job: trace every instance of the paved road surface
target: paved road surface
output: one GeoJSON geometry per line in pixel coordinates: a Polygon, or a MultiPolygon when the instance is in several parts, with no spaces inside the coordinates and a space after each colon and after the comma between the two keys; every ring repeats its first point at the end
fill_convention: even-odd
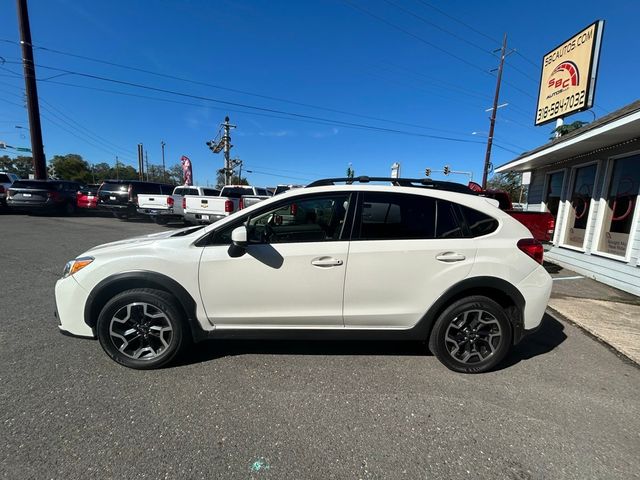
{"type": "Polygon", "coordinates": [[[0,215],[0,321],[0,474],[2,478],[235,479],[358,479],[507,478],[516,479],[561,478],[638,478],[640,471],[640,371],[577,329],[547,317],[544,328],[519,346],[500,370],[479,376],[457,375],[445,369],[417,343],[351,342],[211,342],[199,345],[181,366],[148,372],[128,370],[107,359],[97,342],[60,336],[53,317],[53,288],[65,262],[95,244],[163,229],[150,223],[125,223],[109,218],[65,218],[0,215]]]}

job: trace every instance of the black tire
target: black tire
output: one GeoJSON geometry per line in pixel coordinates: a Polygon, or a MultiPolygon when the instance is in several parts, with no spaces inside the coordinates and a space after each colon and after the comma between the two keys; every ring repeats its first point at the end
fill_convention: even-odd
{"type": "Polygon", "coordinates": [[[128,290],[120,293],[107,302],[100,313],[96,326],[97,336],[104,351],[116,362],[129,368],[142,370],[159,368],[170,363],[189,342],[190,338],[183,312],[173,296],[160,290],[141,288],[128,290]]]}
{"type": "Polygon", "coordinates": [[[163,226],[168,224],[168,220],[166,218],[159,216],[154,216],[153,219],[156,224],[159,225],[163,226]]]}
{"type": "Polygon", "coordinates": [[[462,373],[482,373],[490,370],[500,363],[511,349],[513,333],[511,324],[503,308],[497,303],[489,298],[482,296],[471,296],[458,300],[451,305],[437,318],[429,339],[429,348],[442,364],[451,370],[462,373]]]}
{"type": "Polygon", "coordinates": [[[114,212],[113,215],[118,219],[122,221],[127,221],[128,219],[128,215],[114,212]]]}
{"type": "Polygon", "coordinates": [[[63,209],[63,213],[68,216],[74,215],[76,212],[76,206],[73,202],[68,202],[64,205],[63,209]]]}

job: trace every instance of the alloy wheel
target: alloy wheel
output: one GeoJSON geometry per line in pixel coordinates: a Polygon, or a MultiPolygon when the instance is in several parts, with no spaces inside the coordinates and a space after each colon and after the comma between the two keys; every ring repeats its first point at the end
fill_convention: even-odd
{"type": "Polygon", "coordinates": [[[109,333],[111,341],[120,353],[132,359],[139,360],[152,360],[163,354],[170,346],[174,334],[170,321],[165,313],[151,303],[135,302],[126,305],[118,309],[111,319],[109,326],[109,333]]]}
{"type": "Polygon", "coordinates": [[[451,321],[445,333],[445,346],[450,356],[457,361],[471,365],[485,361],[497,351],[502,340],[503,334],[500,324],[494,315],[487,311],[479,309],[463,311],[451,321]]]}

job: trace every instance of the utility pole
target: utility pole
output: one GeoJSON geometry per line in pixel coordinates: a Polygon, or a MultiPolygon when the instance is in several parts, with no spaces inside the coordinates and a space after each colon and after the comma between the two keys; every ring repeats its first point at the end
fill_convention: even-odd
{"type": "Polygon", "coordinates": [[[498,69],[496,87],[492,111],[490,119],[490,127],[488,136],[486,153],[483,171],[482,184],[482,188],[486,190],[487,178],[488,174],[491,162],[490,162],[496,117],[498,106],[500,88],[504,62],[506,56],[507,40],[507,35],[505,32],[503,39],[502,47],[501,48],[500,61],[498,69]]]}
{"type": "Polygon", "coordinates": [[[165,158],[165,145],[166,145],[164,141],[161,141],[162,162],[163,176],[163,182],[167,183],[166,182],[166,177],[165,158]]]}
{"type": "Polygon", "coordinates": [[[32,43],[27,5],[27,0],[17,0],[17,10],[21,41],[23,60],[23,66],[29,121],[31,141],[31,148],[33,157],[35,176],[36,179],[47,179],[47,174],[46,163],[43,146],[39,107],[36,82],[32,43]]]}
{"type": "Polygon", "coordinates": [[[143,174],[144,176],[144,167],[143,148],[143,144],[139,143],[137,147],[139,149],[137,150],[138,156],[139,168],[138,172],[139,180],[143,180],[144,179],[143,174]]]}
{"type": "Polygon", "coordinates": [[[117,155],[116,156],[116,179],[119,180],[119,159],[117,155]]]}
{"type": "Polygon", "coordinates": [[[231,128],[235,128],[235,125],[231,125],[229,122],[229,117],[225,116],[225,121],[222,125],[224,129],[223,141],[224,147],[224,156],[225,162],[224,169],[225,185],[229,185],[231,177],[232,171],[230,156],[230,151],[232,147],[231,143],[231,139],[230,132],[231,128]]]}
{"type": "Polygon", "coordinates": [[[146,177],[146,181],[149,181],[149,170],[148,157],[148,153],[145,149],[145,163],[146,177]]]}

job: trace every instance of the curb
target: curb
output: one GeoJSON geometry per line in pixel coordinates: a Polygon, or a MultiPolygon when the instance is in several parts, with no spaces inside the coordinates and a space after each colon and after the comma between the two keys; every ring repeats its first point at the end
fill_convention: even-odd
{"type": "Polygon", "coordinates": [[[592,331],[583,325],[565,316],[548,305],[545,312],[556,320],[563,321],[572,325],[578,328],[587,335],[598,342],[603,345],[611,351],[618,357],[624,361],[640,369],[640,361],[636,360],[620,350],[613,344],[608,342],[605,338],[592,331]]]}

